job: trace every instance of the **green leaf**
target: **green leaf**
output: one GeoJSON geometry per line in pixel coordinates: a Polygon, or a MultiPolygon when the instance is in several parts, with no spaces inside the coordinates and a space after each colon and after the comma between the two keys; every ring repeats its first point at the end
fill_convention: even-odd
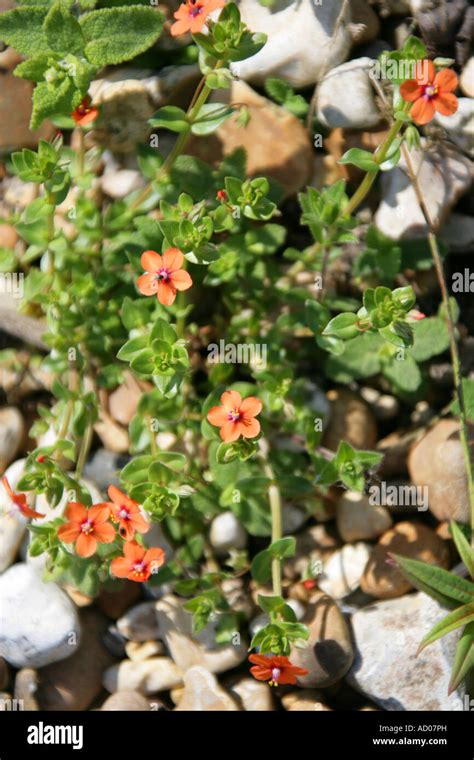
{"type": "Polygon", "coordinates": [[[35,88],[33,94],[33,107],[30,126],[31,129],[37,129],[43,120],[54,115],[69,115],[81,101],[82,97],[81,93],[75,88],[71,79],[68,77],[61,81],[59,85],[52,89],[46,82],[40,82],[35,88]]]}
{"type": "Polygon", "coordinates": [[[474,623],[469,623],[463,632],[457,644],[448,692],[449,695],[455,690],[465,678],[474,666],[474,623]]]}
{"type": "Polygon", "coordinates": [[[14,75],[30,81],[39,82],[43,80],[45,73],[51,65],[51,60],[54,59],[54,54],[44,53],[40,53],[27,60],[23,61],[17,65],[14,71],[14,75]]]}
{"type": "Polygon", "coordinates": [[[425,361],[445,351],[449,346],[449,336],[445,320],[437,317],[423,319],[412,325],[414,334],[414,344],[410,353],[417,362],[425,361]]]}
{"type": "Polygon", "coordinates": [[[149,338],[147,335],[141,335],[131,339],[124,344],[120,349],[117,355],[117,358],[123,361],[129,361],[136,355],[148,346],[149,338]]]}
{"type": "Polygon", "coordinates": [[[265,585],[271,578],[271,572],[272,556],[268,549],[260,552],[253,559],[251,566],[251,570],[252,578],[260,584],[265,585]]]}
{"type": "Polygon", "coordinates": [[[356,148],[351,148],[339,159],[338,163],[343,164],[352,164],[366,172],[375,172],[379,171],[379,166],[374,159],[372,153],[356,148]]]}
{"type": "Polygon", "coordinates": [[[31,6],[26,8],[18,8],[0,13],[0,40],[12,47],[20,53],[30,56],[40,53],[46,52],[50,49],[44,32],[42,26],[47,14],[47,9],[39,6],[31,6]]]}
{"type": "Polygon", "coordinates": [[[268,548],[268,551],[272,557],[272,558],[281,560],[285,558],[291,557],[295,555],[296,547],[296,541],[294,537],[286,537],[273,542],[272,542],[268,548]]]}
{"type": "Polygon", "coordinates": [[[346,340],[354,338],[360,334],[359,330],[356,326],[358,319],[357,315],[352,313],[342,313],[331,319],[324,329],[322,333],[325,336],[334,336],[341,339],[346,340]]]}
{"type": "Polygon", "coordinates": [[[122,469],[120,477],[122,481],[135,485],[149,481],[148,480],[148,470],[153,460],[152,455],[145,455],[143,456],[135,457],[122,469]]]}
{"type": "Polygon", "coordinates": [[[208,103],[203,105],[192,124],[191,129],[192,133],[199,136],[209,135],[213,132],[228,118],[234,113],[236,109],[221,103],[208,103]]]}
{"type": "Polygon", "coordinates": [[[164,18],[161,12],[149,7],[135,6],[127,7],[103,9],[91,12],[81,17],[80,22],[87,43],[84,52],[86,57],[91,63],[101,66],[120,63],[132,59],[149,48],[159,38],[163,26],[164,18]]]}
{"type": "Polygon", "coordinates": [[[417,589],[426,593],[445,606],[451,607],[471,603],[474,597],[474,584],[441,568],[398,555],[394,555],[397,565],[402,573],[417,589]]]}
{"type": "Polygon", "coordinates": [[[461,606],[451,612],[431,629],[429,633],[424,637],[420,645],[418,652],[422,651],[426,647],[445,635],[458,628],[474,621],[474,600],[469,603],[461,606]]]}
{"type": "Polygon", "coordinates": [[[463,532],[455,521],[451,521],[450,528],[457,550],[471,577],[474,581],[474,552],[463,532]]]}
{"type": "Polygon", "coordinates": [[[384,375],[393,385],[397,391],[408,393],[416,392],[422,383],[422,377],[421,372],[417,364],[410,354],[407,351],[403,359],[394,357],[388,362],[383,364],[382,371],[384,375]]]}
{"type": "Polygon", "coordinates": [[[51,49],[62,53],[82,53],[84,42],[84,38],[80,24],[73,15],[62,7],[60,3],[54,3],[47,16],[43,28],[48,44],[51,49]]]}
{"type": "Polygon", "coordinates": [[[157,113],[149,120],[149,125],[153,128],[166,128],[172,131],[180,133],[188,132],[191,128],[184,110],[175,106],[166,106],[159,109],[157,113]]]}

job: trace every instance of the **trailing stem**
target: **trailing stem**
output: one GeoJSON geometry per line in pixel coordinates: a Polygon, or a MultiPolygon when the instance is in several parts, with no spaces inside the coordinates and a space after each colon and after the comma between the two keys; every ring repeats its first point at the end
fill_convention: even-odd
{"type": "MultiPolygon", "coordinates": [[[[272,525],[271,542],[274,543],[282,538],[282,507],[280,491],[275,481],[275,477],[272,466],[268,460],[269,445],[265,439],[261,439],[260,444],[260,453],[263,460],[263,467],[265,475],[271,480],[268,490],[268,494],[271,512],[271,521],[272,525]]],[[[273,594],[276,596],[282,596],[281,564],[281,560],[276,558],[272,560],[272,582],[273,594]]]]}

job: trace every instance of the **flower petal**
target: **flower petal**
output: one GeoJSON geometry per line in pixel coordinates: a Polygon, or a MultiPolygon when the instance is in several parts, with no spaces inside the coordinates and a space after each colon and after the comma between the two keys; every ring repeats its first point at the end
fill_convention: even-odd
{"type": "Polygon", "coordinates": [[[142,534],[148,532],[150,528],[150,525],[141,513],[138,512],[131,515],[128,522],[134,530],[142,534]]]}
{"type": "Polygon", "coordinates": [[[163,261],[161,255],[152,250],[148,250],[143,253],[141,257],[141,264],[144,270],[148,272],[155,272],[163,266],[163,261]]]}
{"type": "Polygon", "coordinates": [[[170,279],[173,286],[176,290],[180,291],[184,291],[192,287],[193,283],[192,279],[187,271],[180,269],[182,270],[173,271],[170,275],[170,279]]]}
{"type": "Polygon", "coordinates": [[[265,669],[259,666],[254,666],[250,668],[250,673],[258,680],[265,681],[269,681],[272,676],[272,672],[270,668],[265,669]]]}
{"type": "Polygon", "coordinates": [[[163,264],[164,268],[170,272],[174,272],[181,269],[184,261],[184,256],[182,252],[177,248],[170,248],[163,252],[163,264]]]}
{"type": "Polygon", "coordinates": [[[404,100],[409,102],[413,102],[423,95],[423,88],[414,80],[409,80],[401,84],[400,89],[400,93],[404,100]]]}
{"type": "Polygon", "coordinates": [[[161,280],[158,284],[157,296],[158,300],[162,305],[169,306],[173,304],[175,300],[176,296],[176,289],[169,283],[162,281],[161,280]]]}
{"type": "Polygon", "coordinates": [[[99,525],[105,522],[110,518],[110,509],[106,503],[102,503],[92,506],[88,511],[88,516],[89,520],[94,523],[94,529],[98,523],[99,525]]]}
{"type": "Polygon", "coordinates": [[[271,662],[272,658],[265,656],[267,655],[255,654],[251,654],[248,658],[249,662],[253,663],[262,667],[267,668],[271,666],[271,662]]]}
{"type": "Polygon", "coordinates": [[[221,427],[220,432],[220,436],[222,440],[226,443],[230,443],[238,439],[240,435],[239,424],[231,421],[228,421],[221,427]]]}
{"type": "Polygon", "coordinates": [[[260,424],[258,420],[254,418],[246,419],[237,422],[236,425],[240,433],[242,434],[244,438],[252,438],[256,437],[259,433],[261,428],[260,424]]]}
{"type": "Polygon", "coordinates": [[[450,69],[443,69],[436,74],[434,81],[435,86],[437,86],[440,91],[451,92],[455,90],[458,86],[458,78],[454,71],[450,69]]]}
{"type": "Polygon", "coordinates": [[[74,502],[69,502],[67,506],[65,511],[65,515],[68,519],[71,522],[80,524],[82,522],[87,518],[88,511],[86,507],[80,503],[74,502]]]}
{"type": "Polygon", "coordinates": [[[154,569],[157,569],[163,565],[165,561],[165,554],[164,550],[158,547],[152,547],[146,551],[144,558],[144,562],[150,568],[150,572],[153,573],[154,569]]]}
{"type": "Polygon", "coordinates": [[[73,543],[77,539],[81,532],[79,527],[70,523],[65,524],[60,526],[57,532],[58,537],[62,542],[67,543],[73,543]]]}
{"type": "Polygon", "coordinates": [[[227,409],[232,410],[240,407],[242,402],[241,395],[237,391],[231,390],[223,393],[220,398],[221,402],[227,409]]]}
{"type": "Polygon", "coordinates": [[[142,562],[145,552],[145,550],[135,542],[129,542],[124,545],[123,550],[125,556],[130,563],[133,564],[136,562],[142,562]]]}
{"type": "Polygon", "coordinates": [[[210,424],[217,426],[221,426],[228,422],[228,413],[226,409],[222,406],[213,406],[209,411],[207,415],[207,419],[210,424]]]}
{"type": "Polygon", "coordinates": [[[433,61],[429,59],[424,59],[416,61],[416,70],[415,77],[417,81],[420,85],[425,86],[429,84],[434,82],[436,71],[433,61]]]}
{"type": "Polygon", "coordinates": [[[441,114],[447,116],[453,115],[458,109],[458,99],[453,93],[449,92],[443,92],[438,95],[433,101],[435,110],[441,114]]]}
{"type": "Polygon", "coordinates": [[[246,417],[255,417],[261,412],[262,408],[262,402],[255,397],[251,396],[243,400],[240,406],[240,412],[246,417]]]}
{"type": "Polygon", "coordinates": [[[130,560],[125,557],[117,557],[112,560],[110,567],[110,569],[113,575],[120,578],[127,578],[131,570],[131,565],[130,560]]]}
{"type": "Polygon", "coordinates": [[[156,294],[158,287],[158,281],[154,274],[147,272],[140,276],[137,281],[137,287],[140,292],[144,295],[148,296],[156,294]]]}
{"type": "MultiPolygon", "coordinates": [[[[190,27],[190,21],[189,17],[185,17],[187,18],[182,18],[174,23],[173,24],[170,29],[171,36],[176,36],[181,35],[189,31],[190,27]]],[[[177,15],[180,9],[173,15],[177,19],[177,15]]]]}
{"type": "Polygon", "coordinates": [[[417,123],[421,125],[428,123],[433,119],[435,112],[433,101],[425,97],[420,97],[414,104],[411,109],[410,114],[413,120],[417,123]]]}
{"type": "Polygon", "coordinates": [[[88,534],[81,532],[76,541],[75,548],[77,554],[82,557],[89,557],[93,555],[96,551],[97,547],[97,543],[96,539],[92,533],[88,534]]]}
{"type": "Polygon", "coordinates": [[[101,543],[110,543],[115,540],[116,534],[114,527],[109,523],[105,522],[98,525],[94,527],[94,535],[97,540],[101,543]]]}

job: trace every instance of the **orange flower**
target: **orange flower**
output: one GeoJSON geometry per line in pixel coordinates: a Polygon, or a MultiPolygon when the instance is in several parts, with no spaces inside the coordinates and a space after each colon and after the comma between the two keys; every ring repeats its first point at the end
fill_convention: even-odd
{"type": "Polygon", "coordinates": [[[431,60],[426,59],[417,63],[417,75],[415,79],[404,82],[400,88],[400,93],[405,100],[414,104],[411,109],[410,114],[414,121],[421,125],[428,123],[433,119],[436,111],[443,115],[450,116],[458,110],[458,101],[453,92],[458,87],[458,80],[456,74],[451,69],[444,69],[436,73],[435,66],[431,60]]]}
{"type": "Polygon", "coordinates": [[[14,493],[5,475],[2,479],[2,483],[9,497],[24,517],[28,519],[32,519],[45,517],[45,515],[37,512],[30,508],[27,503],[27,495],[24,493],[14,493]]]}
{"type": "Polygon", "coordinates": [[[229,443],[238,439],[241,435],[245,438],[254,438],[260,433],[260,423],[255,418],[260,412],[262,408],[261,402],[256,398],[252,396],[247,398],[242,401],[240,394],[235,391],[225,391],[221,396],[222,406],[215,406],[210,409],[207,415],[207,420],[213,425],[220,427],[220,437],[224,442],[229,443]]]}
{"type": "Polygon", "coordinates": [[[248,657],[250,662],[254,663],[254,667],[250,668],[250,671],[257,680],[268,681],[271,686],[275,686],[287,684],[296,684],[296,676],[305,676],[309,671],[293,665],[286,656],[272,656],[253,654],[248,657]]]}
{"type": "Polygon", "coordinates": [[[119,533],[127,542],[133,539],[135,532],[146,533],[150,527],[141,512],[138,503],[122,493],[119,489],[112,485],[108,490],[108,494],[113,503],[108,502],[105,504],[110,510],[112,521],[119,523],[119,533]]]}
{"type": "Polygon", "coordinates": [[[134,542],[126,542],[123,547],[124,556],[113,559],[111,563],[111,570],[114,575],[119,578],[127,578],[134,581],[141,582],[147,581],[150,577],[154,570],[162,566],[165,560],[165,552],[160,548],[151,548],[147,550],[134,542]]]}
{"type": "Polygon", "coordinates": [[[65,544],[76,542],[75,547],[77,554],[82,557],[90,557],[97,551],[97,543],[110,543],[114,541],[116,535],[113,526],[107,522],[110,516],[109,506],[101,504],[88,508],[80,503],[70,502],[67,507],[66,514],[68,521],[58,529],[58,536],[65,544]]]}
{"type": "Polygon", "coordinates": [[[99,109],[91,104],[91,100],[87,95],[82,101],[80,105],[75,109],[71,115],[76,124],[80,126],[84,126],[96,120],[99,114],[99,109]]]}
{"type": "Polygon", "coordinates": [[[176,292],[189,289],[193,284],[190,276],[185,270],[181,269],[184,259],[182,252],[176,248],[169,248],[161,255],[153,251],[145,251],[141,257],[141,263],[146,272],[138,278],[137,287],[143,295],[156,295],[161,304],[167,306],[172,305],[176,297],[176,292]]]}
{"type": "Polygon", "coordinates": [[[194,34],[200,32],[206,21],[207,16],[216,9],[221,8],[225,5],[225,0],[186,0],[173,15],[177,20],[172,26],[170,31],[172,36],[180,35],[189,31],[194,34]]]}

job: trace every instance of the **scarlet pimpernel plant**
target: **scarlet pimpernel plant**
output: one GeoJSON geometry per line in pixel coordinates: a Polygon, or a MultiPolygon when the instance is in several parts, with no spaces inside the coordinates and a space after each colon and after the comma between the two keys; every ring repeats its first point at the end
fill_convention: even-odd
{"type": "MultiPolygon", "coordinates": [[[[98,208],[93,191],[98,156],[84,138],[101,122],[101,106],[91,96],[90,85],[102,68],[133,59],[151,49],[163,30],[163,16],[157,8],[139,4],[96,9],[94,0],[49,3],[25,4],[0,16],[0,38],[24,56],[15,74],[35,83],[31,127],[35,130],[48,118],[64,131],[75,127],[80,136],[74,151],[60,135],[12,154],[11,169],[20,179],[37,185],[37,197],[12,220],[26,248],[6,263],[11,271],[24,271],[26,312],[45,321],[44,342],[49,352],[42,365],[54,374],[52,408],[42,407],[32,433],[39,436],[53,427],[55,440],[33,447],[15,492],[4,484],[31,529],[30,555],[46,557],[45,576],[93,596],[102,588],[116,589],[124,579],[154,587],[171,584],[192,617],[196,634],[213,620],[218,643],[230,642],[245,620],[228,602],[224,581],[248,575],[265,621],[249,643],[251,674],[276,686],[294,683],[308,672],[291,661],[295,652],[308,646],[309,631],[289,603],[282,578],[283,563],[295,555],[296,542],[284,520],[287,504],[304,503],[306,518],[320,515],[331,487],[338,485],[363,493],[367,474],[381,462],[381,452],[357,449],[342,440],[334,453],[324,449],[314,419],[325,416],[300,368],[316,350],[327,377],[343,383],[380,374],[394,392],[406,397],[421,387],[426,360],[450,348],[474,525],[473,469],[468,444],[468,412],[457,347],[456,310],[444,286],[443,264],[433,231],[428,239],[444,301],[437,314],[421,313],[413,287],[394,283],[401,266],[399,247],[371,225],[353,269],[364,286],[361,300],[332,298],[323,287],[315,299],[295,282],[301,270],[323,275],[348,243],[355,242],[356,214],[380,173],[394,169],[408,148],[420,146],[419,128],[438,114],[455,114],[457,77],[442,61],[430,61],[424,43],[411,36],[400,51],[384,53],[381,60],[419,64],[428,76],[383,81],[382,92],[388,108],[389,131],[375,153],[352,147],[340,160],[364,173],[353,195],[342,180],[320,191],[310,187],[299,195],[302,227],[313,239],[303,251],[285,245],[287,230],[280,222],[281,186],[265,177],[247,177],[245,154],[238,149],[213,167],[186,151],[191,142],[213,133],[232,116],[244,127],[247,116],[240,103],[216,102],[216,91],[228,89],[235,78],[232,64],[254,56],[265,46],[265,35],[248,30],[235,3],[221,0],[186,0],[174,14],[171,36],[190,34],[202,77],[187,109],[168,104],[152,115],[148,127],[176,136],[166,157],[148,145],[141,146],[138,160],[145,183],[125,197],[98,208]],[[129,427],[130,456],[119,474],[120,488],[110,483],[107,502],[93,497],[83,476],[96,424],[104,413],[103,396],[119,385],[127,372],[144,388],[129,427]],[[210,521],[223,511],[231,511],[255,542],[253,557],[244,549],[233,551],[222,565],[212,555],[207,537],[210,521]],[[248,345],[262,340],[268,349],[265,363],[249,361],[244,370],[225,362],[202,367],[210,336],[248,345]],[[57,209],[73,192],[75,213],[67,230],[57,224],[57,209]],[[159,545],[152,524],[160,523],[174,549],[171,553],[159,545]],[[45,510],[28,506],[25,493],[42,500],[45,510]],[[171,448],[162,447],[157,432],[171,435],[171,448]],[[206,320],[209,301],[216,308],[212,326],[206,320]]],[[[455,627],[466,626],[457,650],[452,687],[457,686],[473,664],[473,589],[471,581],[397,556],[396,561],[412,583],[453,608],[443,623],[426,636],[424,646],[455,627]]],[[[472,526],[464,533],[455,522],[451,530],[460,555],[472,576],[472,526]]],[[[310,584],[318,574],[309,569],[303,580],[310,584]]],[[[290,93],[293,109],[302,106],[290,93]]]]}

